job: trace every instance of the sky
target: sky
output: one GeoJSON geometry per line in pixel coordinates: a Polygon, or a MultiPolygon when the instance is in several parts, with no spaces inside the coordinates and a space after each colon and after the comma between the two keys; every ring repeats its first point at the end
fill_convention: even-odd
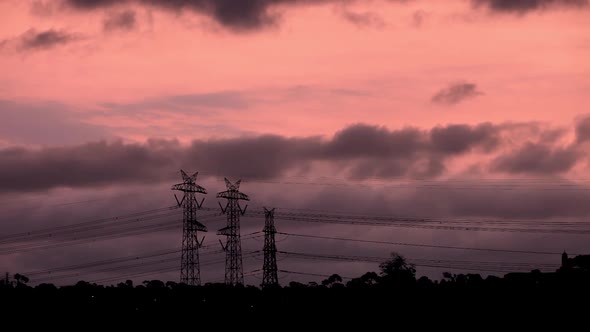
{"type": "MultiPolygon", "coordinates": [[[[198,182],[209,190],[204,206],[217,209],[215,193],[226,189],[222,178],[243,179],[242,190],[251,196],[250,208],[275,207],[280,211],[321,211],[351,215],[414,216],[452,220],[526,220],[529,228],[542,227],[551,222],[580,231],[576,234],[312,224],[277,219],[277,228],[305,234],[421,244],[538,251],[589,253],[583,220],[590,215],[589,172],[590,126],[590,0],[259,0],[121,0],[0,0],[0,234],[11,234],[116,216],[175,204],[170,185],[181,181],[179,170],[199,171],[198,182]]],[[[144,253],[157,249],[179,248],[181,236],[178,229],[38,250],[0,254],[0,271],[25,272],[144,253]]],[[[385,257],[394,250],[412,259],[517,262],[559,264],[559,256],[498,254],[490,252],[365,244],[285,237],[278,245],[288,251],[385,257]]],[[[357,276],[378,266],[372,263],[298,261],[284,256],[285,270],[357,276]]],[[[205,281],[223,277],[223,263],[202,269],[205,281]]],[[[218,218],[210,224],[204,244],[217,245],[215,230],[226,222],[218,218]]],[[[242,234],[262,229],[262,218],[245,218],[242,234]]],[[[418,267],[418,274],[440,279],[442,268],[418,267]]],[[[177,280],[178,271],[147,276],[177,280]]],[[[243,247],[261,250],[256,238],[244,241],[243,247]]],[[[110,271],[92,275],[98,280],[123,274],[110,271]]],[[[249,271],[262,264],[257,255],[246,264],[249,271]]],[[[282,282],[315,278],[284,274],[282,282]]],[[[246,282],[259,283],[255,275],[246,282]]]]}

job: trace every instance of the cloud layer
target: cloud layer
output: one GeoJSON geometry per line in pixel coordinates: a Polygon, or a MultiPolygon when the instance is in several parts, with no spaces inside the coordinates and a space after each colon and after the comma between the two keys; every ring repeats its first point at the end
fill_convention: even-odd
{"type": "Polygon", "coordinates": [[[38,149],[8,148],[0,151],[0,179],[3,191],[45,190],[57,187],[87,187],[166,180],[180,168],[195,169],[218,175],[241,175],[248,179],[272,179],[292,170],[306,170],[319,162],[352,179],[413,177],[434,178],[447,172],[447,163],[455,158],[476,155],[487,155],[494,158],[490,164],[480,165],[492,172],[512,174],[559,174],[569,171],[584,158],[583,142],[587,136],[586,129],[583,125],[587,119],[582,119],[578,124],[576,141],[566,146],[560,142],[561,135],[548,135],[535,124],[512,124],[448,125],[425,130],[411,127],[393,130],[382,127],[359,124],[348,127],[338,132],[330,139],[315,137],[294,138],[270,135],[208,140],[196,140],[186,147],[177,141],[151,140],[144,144],[126,144],[122,142],[101,142],[62,147],[47,147],[38,149]],[[515,140],[522,136],[523,129],[527,131],[526,139],[515,145],[515,140]]]}
{"type": "MultiPolygon", "coordinates": [[[[137,3],[148,6],[172,11],[178,13],[185,11],[191,11],[211,18],[223,26],[235,31],[242,31],[253,30],[275,25],[280,16],[280,9],[288,6],[311,5],[333,4],[345,6],[356,0],[259,0],[245,1],[223,0],[98,0],[62,0],[65,5],[77,10],[86,11],[115,7],[124,4],[137,3]]],[[[473,7],[485,7],[492,11],[499,12],[506,12],[525,13],[530,11],[562,7],[569,8],[580,8],[585,7],[589,4],[589,0],[471,0],[473,7]]],[[[378,15],[369,12],[363,13],[356,13],[343,9],[342,13],[344,18],[353,23],[360,26],[375,26],[380,27],[384,26],[384,22],[378,15]]],[[[385,2],[396,3],[406,3],[410,0],[388,0],[385,2]]]]}
{"type": "MultiPolygon", "coordinates": [[[[280,16],[280,8],[285,6],[308,5],[337,4],[346,4],[355,0],[254,0],[250,1],[220,0],[124,0],[117,1],[110,0],[63,0],[64,5],[75,9],[86,11],[119,6],[126,3],[138,3],[144,5],[168,10],[179,13],[186,10],[210,17],[223,26],[235,31],[253,30],[275,25],[280,16]]],[[[356,14],[348,12],[345,18],[357,24],[364,25],[376,25],[380,26],[384,23],[375,14],[356,14]]],[[[408,0],[388,0],[388,2],[405,2],[408,0]]]]}
{"type": "Polygon", "coordinates": [[[524,13],[537,10],[541,10],[551,8],[557,8],[561,7],[568,8],[580,8],[588,6],[590,3],[588,0],[472,0],[473,6],[487,6],[490,10],[498,12],[507,12],[524,13]]]}

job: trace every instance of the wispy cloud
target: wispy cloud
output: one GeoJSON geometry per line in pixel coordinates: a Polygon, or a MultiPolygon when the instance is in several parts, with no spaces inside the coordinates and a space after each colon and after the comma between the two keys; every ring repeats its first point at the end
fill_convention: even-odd
{"type": "Polygon", "coordinates": [[[452,84],[445,88],[439,91],[433,96],[432,95],[431,101],[438,104],[449,105],[454,105],[459,103],[467,99],[473,98],[477,96],[484,94],[477,90],[477,85],[473,83],[460,82],[452,84]]]}
{"type": "Polygon", "coordinates": [[[131,10],[127,10],[119,12],[112,12],[108,14],[103,21],[103,28],[105,31],[126,30],[133,30],[136,26],[137,22],[136,19],[136,15],[135,11],[131,10]]]}
{"type": "Polygon", "coordinates": [[[9,47],[21,52],[44,50],[50,49],[83,39],[80,35],[67,32],[63,30],[59,30],[51,29],[43,31],[38,31],[34,29],[30,29],[17,37],[0,41],[0,47],[5,48],[9,47]]]}

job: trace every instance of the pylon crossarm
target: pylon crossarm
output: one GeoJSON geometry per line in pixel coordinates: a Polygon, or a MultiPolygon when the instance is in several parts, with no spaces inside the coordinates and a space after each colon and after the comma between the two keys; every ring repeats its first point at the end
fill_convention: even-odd
{"type": "Polygon", "coordinates": [[[184,195],[180,201],[179,201],[177,196],[175,193],[174,196],[178,205],[178,207],[181,207],[184,201],[185,197],[184,195]]]}
{"type": "Polygon", "coordinates": [[[238,205],[239,210],[242,216],[243,215],[246,213],[246,212],[248,205],[245,206],[243,210],[241,208],[239,204],[238,205]]]}
{"type": "Polygon", "coordinates": [[[194,224],[197,231],[206,232],[208,231],[206,226],[203,224],[197,221],[194,221],[194,224]]]}
{"type": "Polygon", "coordinates": [[[205,198],[202,198],[201,202],[199,203],[196,199],[195,197],[195,202],[199,210],[200,209],[201,209],[205,198]]]}

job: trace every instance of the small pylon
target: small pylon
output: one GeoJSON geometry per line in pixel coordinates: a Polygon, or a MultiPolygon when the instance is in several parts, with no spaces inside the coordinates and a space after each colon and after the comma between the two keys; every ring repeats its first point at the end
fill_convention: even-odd
{"type": "Polygon", "coordinates": [[[276,229],[274,223],[274,213],[275,209],[270,209],[264,208],[265,220],[265,225],[263,231],[265,238],[263,252],[264,256],[263,273],[262,288],[279,287],[278,278],[278,273],[276,255],[277,250],[275,240],[276,229]]]}

